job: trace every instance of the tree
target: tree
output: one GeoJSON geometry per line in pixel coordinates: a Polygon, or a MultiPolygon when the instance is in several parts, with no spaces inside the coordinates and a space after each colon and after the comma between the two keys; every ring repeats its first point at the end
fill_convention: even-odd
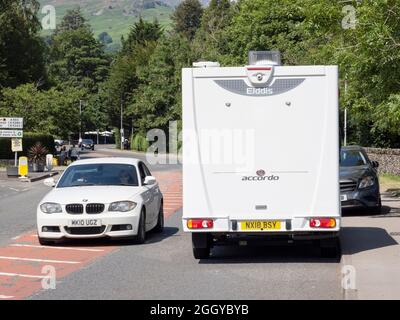
{"type": "Polygon", "coordinates": [[[400,8],[396,1],[391,0],[378,3],[371,1],[365,1],[355,4],[356,24],[351,28],[343,28],[341,23],[345,15],[342,5],[321,0],[317,1],[307,0],[306,21],[306,29],[308,36],[308,41],[314,49],[309,51],[310,62],[325,64],[338,64],[340,68],[341,78],[347,76],[348,86],[347,96],[343,95],[343,80],[341,88],[341,107],[347,106],[349,113],[349,121],[350,141],[369,146],[395,146],[400,147],[399,133],[398,129],[400,125],[398,97],[400,86],[398,79],[400,72],[400,36],[398,32],[400,28],[400,8]]]}
{"type": "Polygon", "coordinates": [[[0,113],[5,116],[24,117],[24,130],[32,132],[48,133],[56,136],[67,137],[69,133],[79,131],[79,99],[85,97],[85,93],[83,89],[67,88],[62,91],[52,88],[46,91],[40,90],[33,84],[25,84],[14,89],[10,88],[3,89],[3,96],[0,102],[0,113]]]}
{"type": "Polygon", "coordinates": [[[183,67],[190,67],[192,60],[189,40],[179,35],[173,35],[168,37],[163,37],[159,42],[153,53],[147,66],[141,67],[138,71],[138,75],[140,83],[138,87],[133,93],[133,98],[127,109],[128,114],[132,116],[134,120],[134,127],[135,131],[145,135],[148,130],[154,128],[159,128],[167,132],[169,121],[181,120],[181,71],[183,67]]]}
{"type": "Polygon", "coordinates": [[[88,24],[86,19],[84,18],[80,8],[79,6],[75,8],[70,10],[67,10],[61,22],[57,27],[55,34],[61,33],[66,31],[77,30],[82,28],[86,28],[88,29],[90,28],[88,24]]]}
{"type": "Polygon", "coordinates": [[[103,32],[99,34],[98,39],[102,44],[107,45],[113,42],[113,40],[111,36],[106,32],[103,32]]]}
{"type": "Polygon", "coordinates": [[[158,40],[162,34],[163,30],[159,23],[157,19],[152,22],[145,21],[140,17],[138,22],[135,22],[130,29],[130,31],[127,39],[122,39],[122,51],[121,49],[122,54],[129,54],[133,52],[137,46],[145,46],[149,42],[153,42],[158,40]]]}
{"type": "Polygon", "coordinates": [[[270,0],[243,0],[238,3],[237,13],[233,16],[232,22],[227,28],[227,43],[228,57],[229,64],[246,64],[249,50],[278,50],[282,53],[284,61],[289,64],[296,64],[303,55],[302,44],[304,37],[302,26],[304,19],[304,7],[300,6],[303,0],[284,0],[280,1],[270,0]]]}
{"type": "Polygon", "coordinates": [[[77,18],[78,11],[72,11],[64,17],[61,26],[65,26],[56,31],[52,38],[52,44],[50,48],[50,57],[49,74],[53,83],[61,87],[69,86],[85,88],[90,92],[96,92],[98,88],[98,84],[106,79],[110,62],[104,51],[103,45],[95,39],[93,33],[88,25],[83,22],[78,29],[75,25],[68,27],[70,20],[75,21],[84,21],[83,16],[81,19],[77,18]]]}
{"type": "Polygon", "coordinates": [[[211,0],[208,7],[204,11],[202,16],[200,28],[197,31],[192,46],[195,56],[200,59],[213,61],[217,61],[221,60],[221,55],[227,54],[228,43],[227,42],[228,38],[225,29],[230,25],[234,12],[235,5],[231,4],[230,0],[211,0]]]}
{"type": "Polygon", "coordinates": [[[177,7],[171,17],[174,25],[174,30],[178,33],[185,35],[190,40],[194,38],[195,34],[199,27],[201,23],[201,18],[203,13],[203,9],[200,2],[197,0],[183,0],[177,7]]]}
{"type": "Polygon", "coordinates": [[[36,82],[43,84],[46,80],[46,75],[43,54],[44,56],[44,44],[39,35],[40,28],[40,24],[37,18],[37,14],[39,7],[39,3],[35,0],[18,1],[8,0],[1,0],[0,6],[0,87],[15,87],[21,84],[29,82],[36,82]]]}
{"type": "MultiPolygon", "coordinates": [[[[140,82],[137,72],[138,68],[147,66],[150,58],[157,44],[157,42],[163,31],[157,20],[150,22],[139,19],[131,28],[127,39],[122,41],[123,46],[120,53],[116,57],[112,64],[111,68],[110,75],[104,86],[105,98],[105,102],[108,107],[108,115],[112,124],[119,127],[120,115],[120,105],[122,99],[125,106],[129,104],[134,90],[139,86],[140,82]]],[[[128,120],[126,124],[130,126],[132,122],[128,120]]],[[[129,118],[124,117],[125,121],[129,118]]]]}

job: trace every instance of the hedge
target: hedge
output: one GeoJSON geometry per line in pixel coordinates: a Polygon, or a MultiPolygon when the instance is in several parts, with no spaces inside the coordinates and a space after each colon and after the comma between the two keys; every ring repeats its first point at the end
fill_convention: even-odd
{"type": "Polygon", "coordinates": [[[143,152],[147,151],[148,147],[149,147],[149,143],[144,135],[143,135],[139,133],[131,137],[131,149],[135,151],[143,151],[143,152]]]}
{"type": "MultiPolygon", "coordinates": [[[[18,152],[18,156],[27,156],[27,152],[29,148],[39,142],[46,147],[50,154],[55,154],[55,145],[53,136],[48,134],[32,133],[26,133],[25,131],[23,138],[23,152],[18,152]]],[[[0,138],[0,159],[12,159],[15,157],[15,153],[11,151],[11,138],[0,138]]]]}
{"type": "Polygon", "coordinates": [[[121,140],[120,129],[116,128],[114,128],[114,132],[115,142],[116,149],[121,149],[121,140]]]}

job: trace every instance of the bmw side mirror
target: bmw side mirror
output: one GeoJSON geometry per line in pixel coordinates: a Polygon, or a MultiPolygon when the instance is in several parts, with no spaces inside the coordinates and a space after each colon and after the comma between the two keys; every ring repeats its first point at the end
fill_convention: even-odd
{"type": "Polygon", "coordinates": [[[375,161],[372,161],[372,165],[374,168],[378,168],[379,166],[379,162],[375,161]]]}
{"type": "Polygon", "coordinates": [[[156,182],[156,178],[152,176],[147,176],[147,178],[146,176],[143,184],[146,185],[154,185],[156,182]]]}
{"type": "Polygon", "coordinates": [[[56,183],[54,179],[55,178],[48,178],[46,179],[45,179],[43,183],[45,183],[43,184],[49,187],[55,187],[56,183]]]}

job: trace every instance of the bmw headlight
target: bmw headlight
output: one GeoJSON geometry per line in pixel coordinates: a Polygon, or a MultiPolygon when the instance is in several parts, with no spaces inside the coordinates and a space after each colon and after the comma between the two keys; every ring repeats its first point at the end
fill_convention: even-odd
{"type": "Polygon", "coordinates": [[[133,210],[136,206],[137,205],[135,202],[129,201],[121,201],[119,202],[114,202],[110,204],[108,211],[115,212],[127,212],[133,210]]]}
{"type": "Polygon", "coordinates": [[[372,176],[367,176],[365,177],[360,181],[359,186],[360,189],[366,188],[374,185],[375,181],[374,177],[372,176]]]}
{"type": "Polygon", "coordinates": [[[61,205],[57,203],[51,203],[47,202],[40,205],[40,207],[41,211],[48,214],[59,213],[63,212],[62,211],[61,205]]]}

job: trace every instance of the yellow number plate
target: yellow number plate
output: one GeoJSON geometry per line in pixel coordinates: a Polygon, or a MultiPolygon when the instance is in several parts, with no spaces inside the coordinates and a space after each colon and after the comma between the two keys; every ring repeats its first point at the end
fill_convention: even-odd
{"type": "Polygon", "coordinates": [[[241,224],[241,230],[250,231],[256,231],[275,230],[280,230],[281,228],[281,221],[242,221],[241,224]]]}

